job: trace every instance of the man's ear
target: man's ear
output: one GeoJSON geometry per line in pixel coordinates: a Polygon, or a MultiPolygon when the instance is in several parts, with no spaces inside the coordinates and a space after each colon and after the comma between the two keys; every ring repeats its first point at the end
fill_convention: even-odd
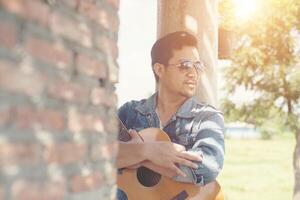
{"type": "Polygon", "coordinates": [[[164,72],[164,65],[159,63],[155,63],[153,67],[154,72],[160,79],[161,77],[164,72]]]}

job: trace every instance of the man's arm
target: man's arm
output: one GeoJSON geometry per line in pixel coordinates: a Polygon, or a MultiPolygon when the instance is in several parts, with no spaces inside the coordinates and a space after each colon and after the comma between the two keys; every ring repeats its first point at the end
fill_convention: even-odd
{"type": "Polygon", "coordinates": [[[119,142],[119,149],[117,157],[117,168],[129,167],[133,165],[140,164],[148,167],[153,170],[168,176],[175,173],[177,175],[185,177],[186,175],[174,164],[176,163],[191,167],[192,168],[197,168],[197,165],[191,161],[201,161],[201,157],[190,153],[185,150],[184,146],[177,144],[169,142],[138,142],[136,140],[131,142],[119,142]],[[167,169],[170,171],[172,172],[168,172],[167,169]]]}
{"type": "Polygon", "coordinates": [[[194,169],[180,165],[180,169],[182,170],[189,176],[185,177],[177,177],[173,179],[181,182],[188,182],[200,185],[204,185],[210,182],[214,181],[220,172],[223,166],[224,156],[224,121],[222,113],[216,113],[209,116],[201,122],[198,131],[193,147],[191,149],[187,150],[196,154],[203,157],[202,162],[198,162],[198,169],[194,169]]]}
{"type": "Polygon", "coordinates": [[[117,167],[117,168],[121,168],[130,166],[136,164],[137,164],[145,160],[144,151],[144,144],[142,143],[123,142],[119,142],[119,149],[117,157],[117,163],[116,161],[117,167]]]}

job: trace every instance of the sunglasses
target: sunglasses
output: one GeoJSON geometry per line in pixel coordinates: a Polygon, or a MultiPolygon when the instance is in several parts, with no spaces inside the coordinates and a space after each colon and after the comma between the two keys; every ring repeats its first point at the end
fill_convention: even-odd
{"type": "Polygon", "coordinates": [[[179,67],[180,70],[184,71],[188,71],[188,70],[193,68],[194,66],[197,72],[203,71],[204,67],[205,67],[203,63],[204,62],[199,61],[195,61],[195,62],[188,60],[182,60],[178,63],[174,64],[167,64],[170,65],[174,65],[178,67],[179,67]]]}

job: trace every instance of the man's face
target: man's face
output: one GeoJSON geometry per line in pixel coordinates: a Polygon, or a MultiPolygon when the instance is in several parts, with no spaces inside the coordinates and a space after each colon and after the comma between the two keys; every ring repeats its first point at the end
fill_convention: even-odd
{"type": "Polygon", "coordinates": [[[186,46],[178,50],[173,50],[173,56],[169,59],[168,65],[164,66],[159,80],[162,85],[168,92],[185,97],[190,97],[194,95],[198,84],[199,73],[202,71],[197,70],[193,63],[201,61],[200,60],[197,48],[189,46],[186,46]],[[188,62],[192,67],[181,67],[184,65],[180,65],[180,63],[188,62]]]}

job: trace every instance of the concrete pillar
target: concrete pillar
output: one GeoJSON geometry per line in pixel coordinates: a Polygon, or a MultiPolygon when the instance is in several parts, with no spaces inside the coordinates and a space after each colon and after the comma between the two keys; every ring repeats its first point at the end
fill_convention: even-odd
{"type": "Polygon", "coordinates": [[[200,57],[204,62],[206,66],[206,69],[200,78],[200,84],[197,90],[196,96],[198,97],[200,101],[206,102],[217,107],[217,73],[218,43],[218,0],[168,0],[158,0],[158,11],[157,38],[160,38],[167,34],[172,32],[185,30],[186,31],[191,32],[197,35],[199,42],[198,48],[200,53],[200,57]]]}

